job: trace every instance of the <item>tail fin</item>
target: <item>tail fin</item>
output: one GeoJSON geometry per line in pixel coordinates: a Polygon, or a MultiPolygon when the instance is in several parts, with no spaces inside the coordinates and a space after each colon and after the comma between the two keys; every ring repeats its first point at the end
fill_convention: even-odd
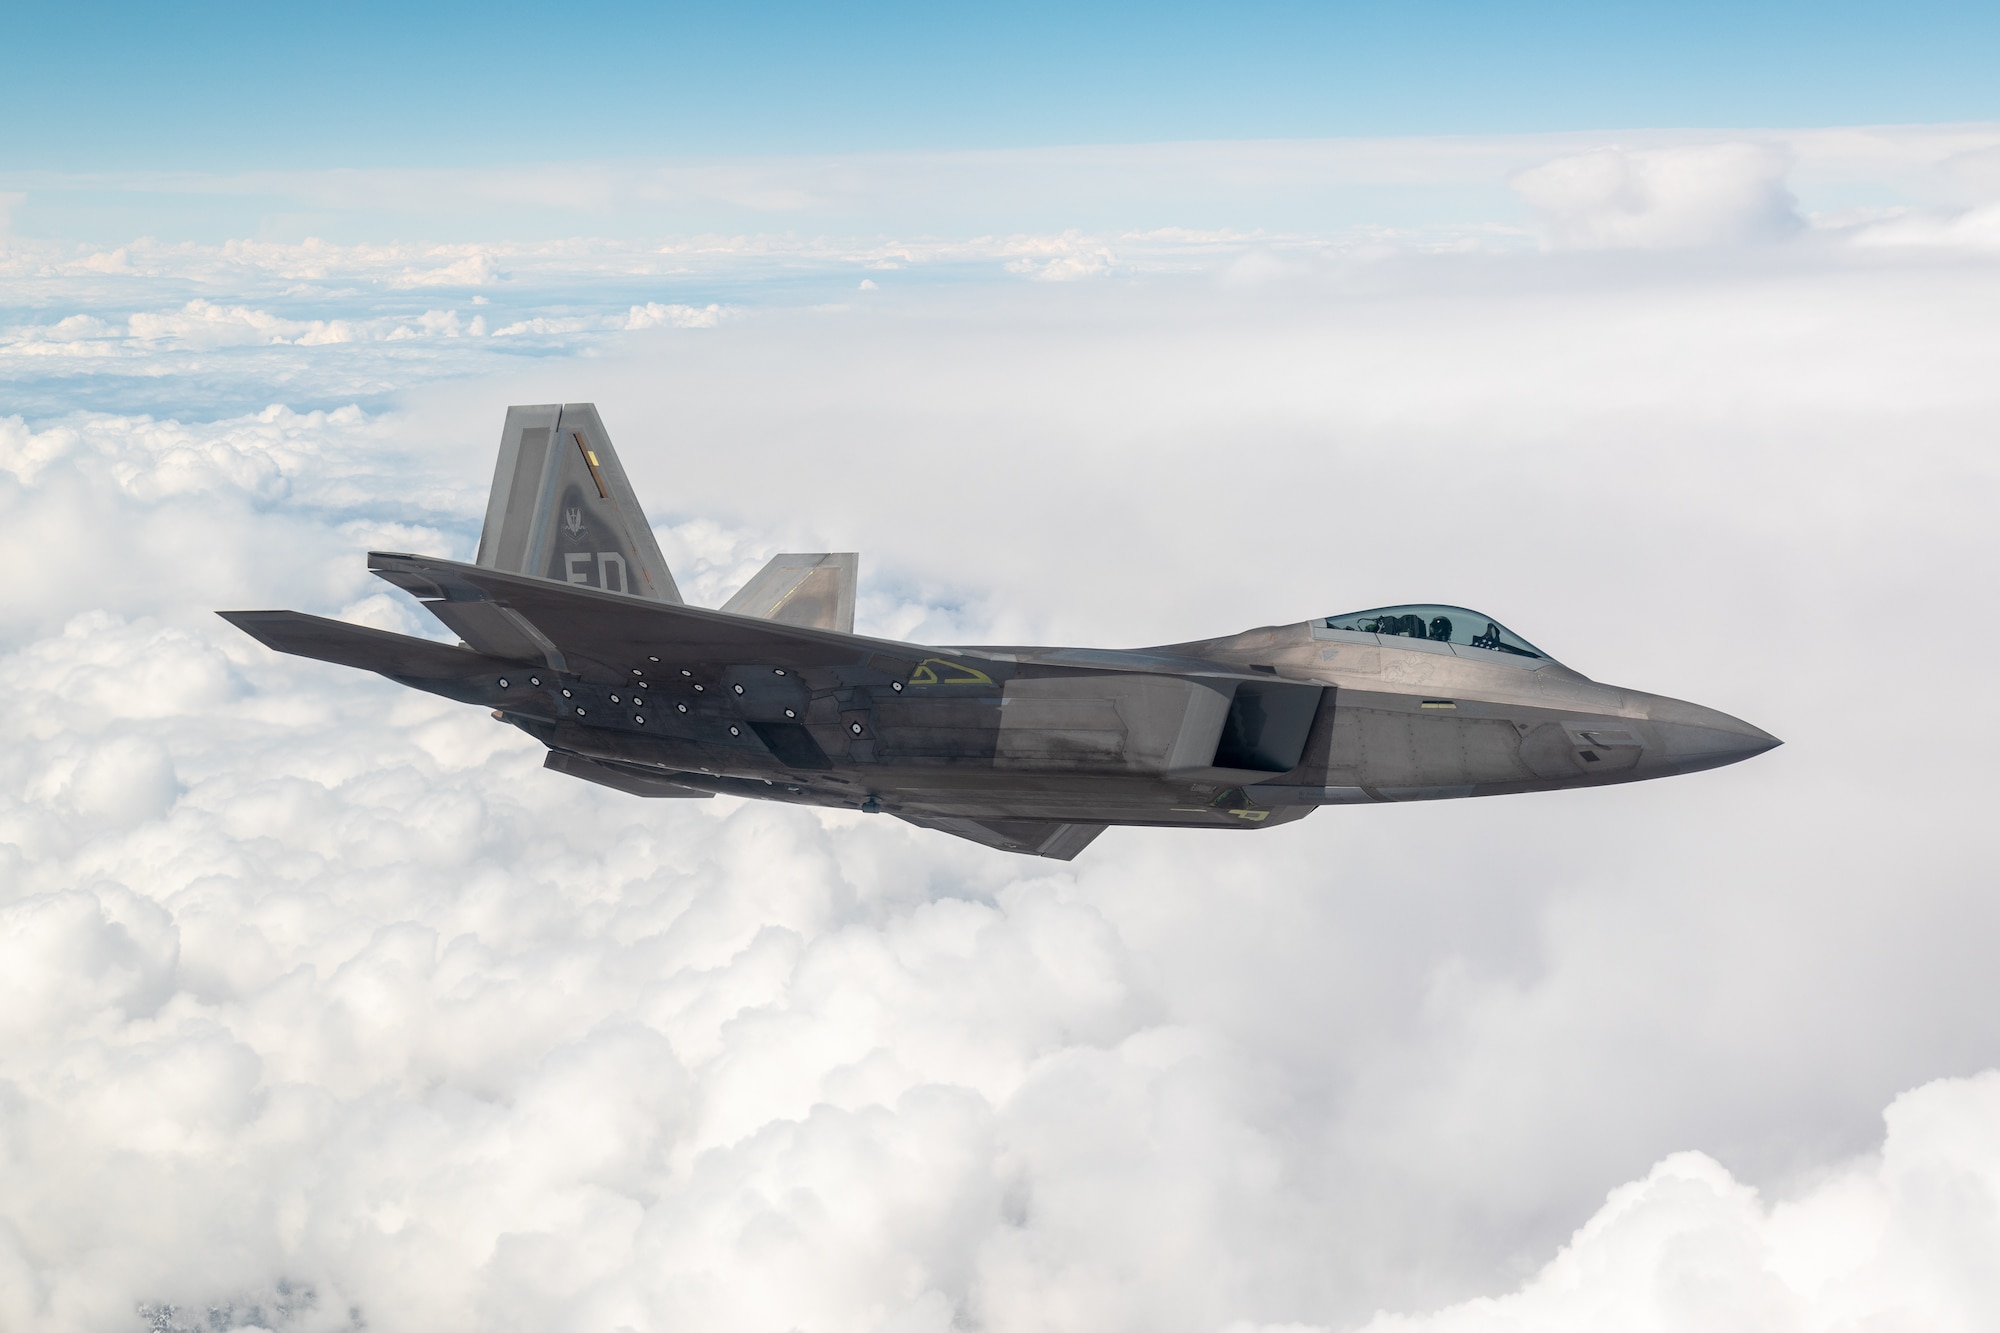
{"type": "Polygon", "coordinates": [[[509,407],[476,563],[482,566],[679,604],[683,601],[593,405],[588,403],[509,407]]]}
{"type": "Polygon", "coordinates": [[[858,580],[858,553],[783,553],[775,556],[719,609],[723,611],[803,627],[852,633],[858,580]]]}

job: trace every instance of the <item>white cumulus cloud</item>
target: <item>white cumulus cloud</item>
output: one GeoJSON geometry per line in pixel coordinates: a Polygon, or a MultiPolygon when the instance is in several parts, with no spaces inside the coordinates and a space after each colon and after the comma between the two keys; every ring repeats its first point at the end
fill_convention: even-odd
{"type": "Polygon", "coordinates": [[[713,304],[697,308],[689,305],[649,302],[642,306],[633,305],[621,325],[627,331],[662,327],[685,328],[713,328],[719,323],[722,313],[721,306],[713,304]]]}
{"type": "MultiPolygon", "coordinates": [[[[1986,714],[1953,701],[1948,724],[1910,726],[1912,660],[1951,684],[2000,650],[1983,606],[1993,565],[1995,274],[1971,247],[1796,248],[1784,282],[1745,281],[1743,256],[1617,244],[1581,268],[1502,237],[1469,256],[1391,226],[1277,235],[1173,229],[833,242],[766,237],[470,246],[12,246],[0,258],[25,294],[15,346],[110,348],[5,358],[18,409],[0,431],[0,1103],[0,1328],[30,1330],[1037,1330],[1764,1328],[1991,1325],[1996,1076],[2000,1062],[1986,714]],[[1741,768],[1597,793],[1330,812],[1286,829],[1226,838],[1119,829],[1071,865],[1012,858],[879,818],[734,802],[641,801],[543,771],[540,746],[480,711],[261,648],[211,613],[283,605],[409,632],[446,632],[362,567],[371,547],[470,556],[507,403],[596,400],[685,589],[713,606],[776,549],[864,551],[863,628],[939,641],[1160,642],[1418,597],[1481,606],[1591,675],[1725,706],[1786,736],[1786,747],[1741,768]],[[482,257],[487,338],[442,295],[397,284],[482,257]],[[1021,280],[1115,256],[1118,283],[1021,280]],[[905,275],[845,307],[868,264],[905,275]]],[[[1674,175],[1629,162],[1643,213],[1653,236],[1745,236],[1667,199],[1674,175]]]]}
{"type": "Polygon", "coordinates": [[[1513,187],[1536,211],[1549,244],[1557,248],[1663,248],[1740,244],[1782,239],[1804,226],[1784,179],[1789,163],[1783,153],[1755,143],[1727,143],[1651,149],[1602,148],[1549,161],[1513,177],[1513,187]]]}
{"type": "Polygon", "coordinates": [[[1770,1333],[1815,1333],[1854,1328],[1901,1328],[1966,1333],[1991,1327],[2000,1294],[1993,1257],[2000,1249],[2000,1071],[1973,1078],[1942,1080],[1902,1095],[1886,1111],[1887,1135],[1880,1152],[1840,1167],[1798,1199],[1768,1202],[1705,1154],[1682,1153],[1662,1161],[1644,1179],[1622,1186],[1541,1272],[1515,1294],[1464,1303],[1426,1316],[1377,1318],[1365,1333],[1590,1333],[1607,1328],[1674,1333],[1733,1328],[1770,1333]]]}

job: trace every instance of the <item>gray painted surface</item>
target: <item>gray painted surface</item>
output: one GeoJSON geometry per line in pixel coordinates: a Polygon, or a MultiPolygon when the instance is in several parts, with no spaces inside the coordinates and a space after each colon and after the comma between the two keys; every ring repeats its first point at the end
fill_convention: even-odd
{"type": "Polygon", "coordinates": [[[858,585],[858,553],[781,553],[775,557],[720,608],[728,612],[809,627],[852,633],[858,585]]]}
{"type": "Polygon", "coordinates": [[[673,603],[683,601],[593,404],[568,404],[512,407],[508,411],[476,564],[673,603]]]}
{"type": "MultiPolygon", "coordinates": [[[[1406,633],[1364,633],[1312,621],[1156,648],[931,647],[852,634],[858,556],[780,554],[718,611],[684,605],[591,406],[510,408],[477,564],[372,552],[370,570],[416,597],[464,642],[456,647],[284,611],[223,613],[273,649],[375,671],[408,685],[486,708],[549,745],[548,769],[653,798],[722,794],[884,813],[998,849],[1068,861],[1112,824],[1251,830],[1301,819],[1316,807],[1507,794],[1644,780],[1737,762],[1779,743],[1750,724],[1692,703],[1601,685],[1536,652],[1422,638],[1421,616],[1390,617],[1380,626],[1406,633]]],[[[1458,632],[1485,619],[1459,608],[1427,608],[1457,616],[1458,632]]]]}

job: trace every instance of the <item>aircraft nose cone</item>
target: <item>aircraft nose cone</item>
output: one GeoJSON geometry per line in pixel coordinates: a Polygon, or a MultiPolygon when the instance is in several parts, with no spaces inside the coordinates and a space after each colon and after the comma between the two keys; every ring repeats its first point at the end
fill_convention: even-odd
{"type": "Polygon", "coordinates": [[[1751,724],[1726,713],[1677,700],[1660,699],[1650,713],[1662,745],[1658,754],[1648,756],[1644,766],[1654,775],[1691,772],[1726,766],[1771,750],[1782,743],[1778,738],[1751,724]]]}

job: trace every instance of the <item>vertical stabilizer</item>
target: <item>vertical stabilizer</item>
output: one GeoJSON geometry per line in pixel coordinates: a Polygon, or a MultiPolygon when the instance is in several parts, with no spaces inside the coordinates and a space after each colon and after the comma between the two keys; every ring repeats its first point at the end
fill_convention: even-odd
{"type": "Polygon", "coordinates": [[[774,557],[720,609],[724,611],[806,627],[852,633],[858,582],[858,553],[782,553],[774,557]]]}
{"type": "Polygon", "coordinates": [[[509,407],[477,558],[478,565],[679,604],[682,599],[592,403],[509,407]]]}

